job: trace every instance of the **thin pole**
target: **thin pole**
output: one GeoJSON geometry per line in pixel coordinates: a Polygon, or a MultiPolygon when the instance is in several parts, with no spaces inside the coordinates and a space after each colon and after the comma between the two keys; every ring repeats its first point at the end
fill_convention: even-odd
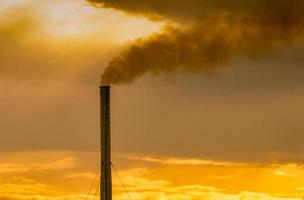
{"type": "Polygon", "coordinates": [[[100,113],[101,135],[100,139],[101,149],[101,160],[101,164],[100,185],[100,200],[112,200],[112,187],[111,164],[111,149],[110,126],[110,86],[100,86],[100,113]]]}

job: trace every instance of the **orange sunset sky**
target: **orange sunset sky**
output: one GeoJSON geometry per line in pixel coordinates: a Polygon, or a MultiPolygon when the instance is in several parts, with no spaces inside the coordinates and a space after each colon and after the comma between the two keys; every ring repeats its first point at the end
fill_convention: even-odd
{"type": "MultiPolygon", "coordinates": [[[[298,0],[175,0],[87,0],[0,0],[0,200],[75,200],[94,199],[94,193],[86,196],[99,166],[99,86],[100,76],[110,62],[107,75],[113,81],[111,101],[113,161],[130,195],[133,200],[302,200],[304,193],[304,0],[298,0]]],[[[129,198],[120,183],[117,176],[113,173],[113,200],[125,200],[129,198]]]]}

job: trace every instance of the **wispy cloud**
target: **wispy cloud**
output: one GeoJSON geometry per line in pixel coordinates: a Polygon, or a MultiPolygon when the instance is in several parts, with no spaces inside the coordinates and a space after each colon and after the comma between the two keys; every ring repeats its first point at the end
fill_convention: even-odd
{"type": "Polygon", "coordinates": [[[0,164],[0,176],[1,174],[14,173],[20,173],[32,171],[43,171],[56,170],[60,170],[69,169],[75,166],[75,158],[71,157],[69,157],[67,158],[62,159],[52,162],[45,163],[27,164],[22,164],[8,163],[4,163],[0,164]]]}
{"type": "MultiPolygon", "coordinates": [[[[299,200],[302,192],[300,184],[294,185],[294,179],[288,179],[288,184],[284,178],[285,185],[280,186],[281,182],[273,184],[278,184],[278,190],[272,190],[275,186],[271,186],[270,190],[258,188],[250,187],[245,183],[249,181],[249,185],[252,185],[253,178],[257,173],[262,182],[271,182],[271,178],[275,178],[273,174],[275,171],[277,175],[286,176],[301,173],[295,166],[283,166],[276,168],[268,168],[236,167],[226,167],[229,165],[212,165],[206,164],[198,159],[188,159],[196,162],[190,162],[190,165],[185,165],[186,161],[180,161],[183,159],[172,159],[152,158],[150,159],[143,159],[145,165],[137,168],[128,166],[118,171],[121,179],[134,200],[244,200],[299,200]],[[278,194],[280,187],[289,187],[289,182],[297,193],[293,193],[293,190],[288,188],[278,194]],[[222,170],[220,174],[213,170],[222,170]],[[160,164],[157,168],[153,163],[160,164]],[[229,187],[233,183],[235,187],[229,187]],[[166,162],[159,162],[164,159],[166,162]],[[195,178],[188,178],[191,176],[195,178]]],[[[65,156],[60,159],[56,156],[56,160],[43,163],[25,164],[18,164],[14,163],[2,164],[2,172],[7,171],[0,175],[0,200],[7,200],[77,200],[84,199],[87,191],[96,174],[94,169],[87,168],[93,163],[82,160],[82,157],[73,156],[65,156]],[[11,170],[7,168],[14,166],[11,170]]],[[[113,198],[119,200],[124,200],[128,197],[117,176],[113,173],[113,198]]]]}
{"type": "Polygon", "coordinates": [[[276,170],[275,172],[274,170],[274,175],[278,176],[293,177],[297,177],[297,175],[295,174],[288,173],[284,171],[280,170],[276,170]]]}
{"type": "Polygon", "coordinates": [[[142,157],[138,156],[127,156],[127,158],[133,160],[138,160],[153,163],[163,164],[172,165],[195,165],[212,166],[216,166],[235,167],[242,167],[258,165],[263,165],[261,164],[252,164],[236,162],[232,162],[218,161],[213,160],[195,159],[173,158],[162,158],[146,156],[142,157]]]}
{"type": "Polygon", "coordinates": [[[96,174],[88,172],[82,172],[78,173],[72,173],[68,175],[67,175],[64,177],[71,178],[78,178],[87,179],[91,179],[95,178],[96,174]]]}
{"type": "Polygon", "coordinates": [[[11,194],[5,195],[7,194],[0,194],[0,199],[7,200],[82,200],[86,198],[86,194],[78,194],[72,195],[74,194],[68,195],[60,195],[56,196],[38,195],[25,195],[11,194]]]}
{"type": "MultiPolygon", "coordinates": [[[[120,176],[121,175],[124,182],[130,191],[134,192],[143,191],[158,191],[166,189],[167,187],[171,185],[172,184],[168,181],[160,179],[150,179],[143,177],[147,174],[152,173],[148,170],[146,169],[136,168],[138,169],[126,170],[119,172],[120,176]]],[[[114,186],[116,189],[121,190],[121,186],[120,181],[117,176],[114,176],[114,186]]]]}
{"type": "MultiPolygon", "coordinates": [[[[131,180],[124,176],[125,183],[133,198],[137,200],[161,200],[165,199],[172,200],[228,200],[299,200],[302,198],[282,197],[273,195],[265,193],[242,191],[238,193],[230,193],[222,189],[206,185],[199,185],[201,184],[193,185],[176,185],[167,181],[166,183],[159,180],[157,181],[141,177],[133,177],[134,181],[128,182],[131,180]],[[142,187],[143,180],[145,181],[146,187],[142,187]]],[[[116,193],[115,198],[120,200],[128,197],[121,189],[122,193],[116,193]]]]}

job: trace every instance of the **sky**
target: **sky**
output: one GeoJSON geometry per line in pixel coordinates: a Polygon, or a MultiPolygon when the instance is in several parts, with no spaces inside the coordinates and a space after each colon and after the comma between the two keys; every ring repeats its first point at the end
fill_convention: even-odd
{"type": "MultiPolygon", "coordinates": [[[[132,199],[141,200],[302,200],[304,193],[304,129],[303,125],[304,53],[304,3],[300,0],[281,1],[267,0],[230,1],[208,0],[144,1],[62,0],[1,0],[0,8],[0,200],[52,200],[93,199],[98,183],[95,179],[99,164],[99,81],[112,83],[111,119],[112,129],[113,162],[132,199]],[[93,182],[92,192],[87,195],[93,182]]],[[[122,200],[129,199],[115,173],[113,173],[113,199],[122,200]]]]}

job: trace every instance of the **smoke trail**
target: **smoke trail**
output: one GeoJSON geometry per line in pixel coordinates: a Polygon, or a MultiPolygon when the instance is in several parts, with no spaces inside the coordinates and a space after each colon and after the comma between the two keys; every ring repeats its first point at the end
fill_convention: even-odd
{"type": "Polygon", "coordinates": [[[218,10],[196,20],[195,24],[186,30],[170,27],[166,28],[163,32],[152,36],[150,38],[138,40],[120,55],[111,60],[107,67],[102,75],[102,83],[121,84],[125,84],[130,83],[138,77],[147,73],[158,74],[212,72],[234,58],[242,56],[249,57],[256,57],[272,50],[289,46],[302,40],[304,35],[304,5],[303,1],[296,0],[286,1],[278,1],[268,0],[251,10],[245,9],[243,10],[227,9],[218,10]]]}

